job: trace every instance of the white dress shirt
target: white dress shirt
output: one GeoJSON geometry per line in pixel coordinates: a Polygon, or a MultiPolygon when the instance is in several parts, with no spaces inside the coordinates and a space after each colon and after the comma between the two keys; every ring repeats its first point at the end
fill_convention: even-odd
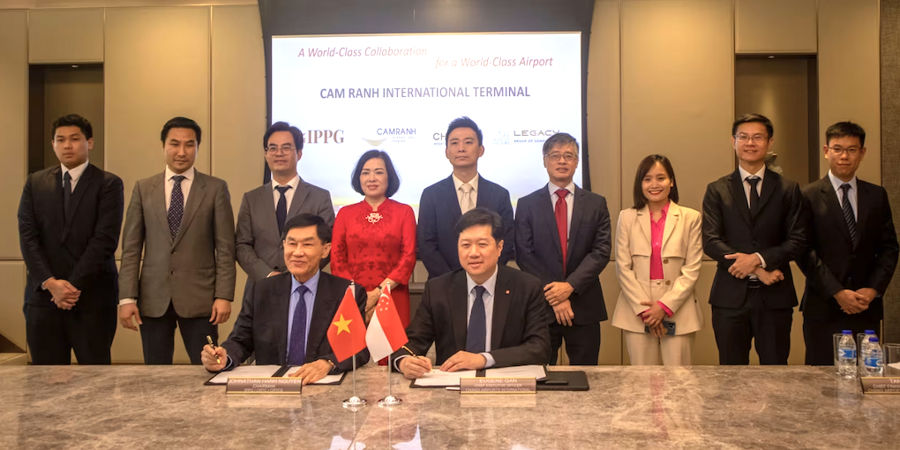
{"type": "MultiPolygon", "coordinates": [[[[494,274],[480,286],[485,287],[485,292],[482,298],[484,303],[485,311],[486,336],[485,343],[485,352],[481,353],[486,359],[485,368],[490,368],[495,364],[495,360],[489,352],[493,349],[491,340],[492,332],[493,303],[498,272],[499,268],[495,267],[494,274]]],[[[468,295],[467,298],[467,325],[469,322],[472,310],[476,297],[475,287],[479,285],[466,272],[467,288],[468,295]]]]}
{"type": "MultiPolygon", "coordinates": [[[[458,199],[458,202],[462,211],[465,211],[465,205],[463,205],[464,193],[460,188],[465,183],[457,178],[454,174],[452,177],[455,187],[458,199]]],[[[478,184],[479,176],[477,173],[474,178],[467,183],[472,187],[472,189],[469,195],[470,195],[473,205],[477,208],[477,200],[478,184]]]]}
{"type": "MultiPolygon", "coordinates": [[[[566,237],[570,236],[571,225],[574,201],[574,192],[576,187],[574,182],[570,182],[565,188],[569,191],[565,199],[567,206],[567,232],[566,237]]],[[[556,203],[559,197],[556,192],[561,189],[560,187],[552,183],[548,183],[548,188],[550,193],[551,203],[551,207],[555,214],[556,203]]]]}
{"type": "Polygon", "coordinates": [[[192,183],[195,177],[195,169],[192,167],[184,172],[185,173],[178,174],[170,170],[170,168],[166,165],[165,174],[165,192],[166,210],[169,211],[172,190],[174,186],[175,182],[172,178],[177,175],[181,175],[186,177],[181,182],[181,188],[184,200],[184,205],[186,205],[192,183]]]}
{"type": "MultiPolygon", "coordinates": [[[[739,166],[739,171],[741,176],[747,202],[749,208],[750,204],[750,192],[751,186],[746,177],[753,176],[758,177],[760,181],[757,184],[756,188],[758,196],[761,196],[762,188],[766,167],[764,164],[763,166],[756,174],[751,174],[742,167],[739,166]]],[[[758,253],[754,253],[759,259],[761,263],[760,267],[764,269],[766,268],[766,263],[761,254],[757,252],[758,253]]],[[[748,278],[755,279],[759,278],[754,274],[750,274],[748,278]]]]}
{"type": "MultiPolygon", "coordinates": [[[[855,175],[848,183],[851,187],[848,191],[848,198],[856,220],[858,220],[858,201],[857,178],[855,175]]],[[[840,205],[843,209],[843,191],[840,187],[845,183],[833,175],[831,171],[828,171],[828,176],[835,191],[840,205]]]]}
{"type": "Polygon", "coordinates": [[[72,169],[67,168],[61,164],[62,171],[61,176],[63,181],[66,173],[70,173],[71,179],[70,183],[71,191],[73,193],[77,184],[87,167],[90,161],[86,161],[78,166],[72,169]]]}
{"type": "Polygon", "coordinates": [[[299,185],[300,179],[299,175],[297,175],[286,184],[282,185],[276,182],[273,177],[272,182],[272,189],[274,202],[276,209],[281,196],[280,192],[275,187],[289,186],[293,189],[289,189],[285,192],[286,206],[286,210],[290,211],[292,201],[294,194],[297,190],[299,185]]]}

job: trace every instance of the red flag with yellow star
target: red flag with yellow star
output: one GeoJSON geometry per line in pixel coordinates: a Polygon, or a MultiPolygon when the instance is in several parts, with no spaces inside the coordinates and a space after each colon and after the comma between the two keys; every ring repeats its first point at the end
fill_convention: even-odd
{"type": "Polygon", "coordinates": [[[352,283],[347,289],[343,298],[327,331],[327,338],[338,361],[341,362],[363,350],[366,346],[365,336],[366,328],[354,295],[354,286],[352,283]]]}

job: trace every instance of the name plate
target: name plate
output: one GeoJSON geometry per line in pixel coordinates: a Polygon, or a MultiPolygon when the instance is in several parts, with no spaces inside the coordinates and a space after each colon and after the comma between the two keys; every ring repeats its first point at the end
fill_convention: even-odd
{"type": "Polygon", "coordinates": [[[900,377],[861,377],[860,379],[862,386],[863,394],[887,394],[900,395],[900,377]]]}
{"type": "Polygon", "coordinates": [[[227,379],[226,394],[258,394],[281,395],[300,395],[302,388],[302,379],[298,378],[246,378],[235,377],[227,379]]]}
{"type": "Polygon", "coordinates": [[[536,394],[536,378],[500,378],[482,377],[474,378],[468,377],[460,379],[460,392],[464,394],[536,394]]]}

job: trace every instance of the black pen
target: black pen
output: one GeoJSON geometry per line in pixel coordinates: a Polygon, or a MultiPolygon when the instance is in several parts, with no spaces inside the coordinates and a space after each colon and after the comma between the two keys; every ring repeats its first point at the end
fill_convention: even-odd
{"type": "MultiPolygon", "coordinates": [[[[215,353],[216,347],[216,346],[213,342],[213,341],[209,335],[207,335],[206,338],[214,353],[215,353]]],[[[220,358],[219,358],[217,354],[216,353],[216,358],[217,364],[221,364],[220,358]]]]}

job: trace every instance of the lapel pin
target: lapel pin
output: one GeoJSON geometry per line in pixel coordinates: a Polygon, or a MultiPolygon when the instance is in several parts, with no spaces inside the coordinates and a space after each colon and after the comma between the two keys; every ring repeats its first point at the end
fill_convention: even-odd
{"type": "Polygon", "coordinates": [[[511,291],[507,290],[504,292],[508,295],[511,293],[509,292],[511,291]]]}

